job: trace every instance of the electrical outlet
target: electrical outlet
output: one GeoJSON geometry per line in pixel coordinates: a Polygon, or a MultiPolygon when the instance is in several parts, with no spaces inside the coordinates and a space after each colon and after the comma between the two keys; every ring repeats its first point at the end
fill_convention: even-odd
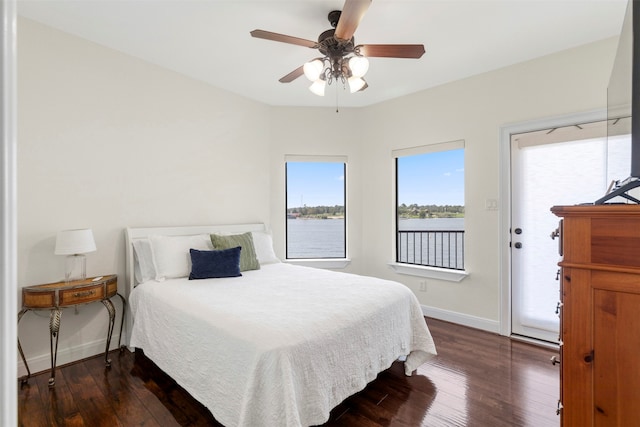
{"type": "Polygon", "coordinates": [[[420,292],[427,292],[427,282],[425,281],[421,281],[420,284],[420,289],[419,287],[420,292]]]}

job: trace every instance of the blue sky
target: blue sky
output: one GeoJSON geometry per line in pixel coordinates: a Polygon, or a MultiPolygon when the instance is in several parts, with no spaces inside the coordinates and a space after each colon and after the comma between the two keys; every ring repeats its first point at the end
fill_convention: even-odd
{"type": "MultiPolygon", "coordinates": [[[[399,203],[425,205],[431,204],[446,205],[464,205],[464,149],[455,150],[404,157],[399,158],[399,171],[398,178],[400,186],[399,197],[399,203]]],[[[287,208],[303,206],[331,206],[343,204],[344,179],[344,168],[343,163],[287,162],[287,208]]]]}
{"type": "Polygon", "coordinates": [[[320,162],[287,162],[287,207],[314,206],[331,206],[344,204],[344,163],[320,162]]]}
{"type": "Polygon", "coordinates": [[[452,150],[398,158],[399,170],[398,175],[399,189],[398,200],[399,204],[403,203],[407,205],[413,204],[424,205],[434,204],[441,205],[464,205],[464,149],[452,150]]]}

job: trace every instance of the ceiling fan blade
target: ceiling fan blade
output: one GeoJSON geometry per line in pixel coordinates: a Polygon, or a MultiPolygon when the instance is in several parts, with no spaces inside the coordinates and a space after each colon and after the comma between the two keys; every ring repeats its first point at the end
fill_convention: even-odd
{"type": "Polygon", "coordinates": [[[372,0],[346,0],[334,33],[335,37],[342,40],[350,40],[355,32],[362,18],[369,7],[372,0]]]}
{"type": "Polygon", "coordinates": [[[314,41],[286,35],[257,29],[250,32],[252,37],[292,44],[303,46],[311,48],[317,48],[318,44],[314,41]]]}
{"type": "Polygon", "coordinates": [[[278,80],[282,83],[287,83],[291,82],[304,74],[303,66],[299,67],[288,74],[278,80]]]}
{"type": "Polygon", "coordinates": [[[419,59],[425,52],[424,45],[420,44],[367,44],[357,46],[356,49],[360,54],[366,57],[378,57],[401,58],[410,58],[419,59]]]}

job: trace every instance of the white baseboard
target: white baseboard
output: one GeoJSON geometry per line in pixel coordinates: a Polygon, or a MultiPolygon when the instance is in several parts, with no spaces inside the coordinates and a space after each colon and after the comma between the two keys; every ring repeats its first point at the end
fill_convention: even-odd
{"type": "Polygon", "coordinates": [[[494,333],[500,333],[500,325],[498,321],[488,319],[442,309],[438,308],[421,305],[422,311],[425,316],[474,328],[494,333]]]}
{"type": "MultiPolygon", "coordinates": [[[[87,358],[98,355],[104,355],[106,343],[106,338],[87,343],[78,346],[69,348],[58,348],[56,367],[87,358]]],[[[26,353],[25,356],[32,375],[46,371],[50,371],[51,367],[51,355],[48,353],[30,357],[26,353]]],[[[20,357],[18,355],[18,373],[19,377],[25,376],[27,371],[20,357]]],[[[119,336],[114,333],[110,344],[110,350],[117,349],[119,336]]]]}

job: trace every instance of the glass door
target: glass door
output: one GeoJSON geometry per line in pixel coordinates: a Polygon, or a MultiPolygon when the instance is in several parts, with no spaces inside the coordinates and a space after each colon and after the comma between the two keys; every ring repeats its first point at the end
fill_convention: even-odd
{"type": "Polygon", "coordinates": [[[592,203],[606,193],[608,186],[613,179],[624,179],[629,173],[630,142],[624,138],[606,139],[606,121],[511,135],[512,204],[511,233],[511,256],[512,334],[557,343],[559,332],[559,318],[556,312],[559,295],[558,241],[551,239],[551,232],[558,227],[558,219],[550,211],[551,206],[592,203]]]}

